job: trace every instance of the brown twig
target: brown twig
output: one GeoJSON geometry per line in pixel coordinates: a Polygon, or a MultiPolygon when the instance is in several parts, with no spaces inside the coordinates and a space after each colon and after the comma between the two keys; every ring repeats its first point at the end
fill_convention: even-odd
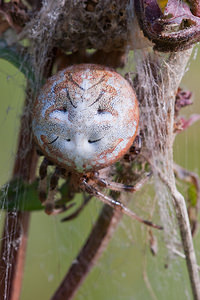
{"type": "MultiPolygon", "coordinates": [[[[0,299],[11,300],[19,300],[21,291],[22,284],[26,250],[29,224],[30,218],[30,212],[8,212],[5,221],[1,246],[0,259],[1,272],[0,273],[0,299]]],[[[19,135],[18,148],[13,171],[13,178],[19,178],[30,183],[34,181],[38,157],[35,150],[34,143],[32,138],[31,127],[32,113],[31,109],[34,98],[34,93],[28,86],[27,90],[27,94],[25,102],[23,115],[21,121],[21,127],[19,135]]],[[[52,50],[52,59],[45,65],[43,76],[45,78],[50,76],[55,56],[54,50],[52,50]]]]}
{"type": "Polygon", "coordinates": [[[188,2],[191,4],[192,10],[195,16],[200,17],[200,4],[199,0],[189,0],[188,2]]]}
{"type": "Polygon", "coordinates": [[[168,187],[173,198],[176,211],[177,218],[179,226],[180,233],[186,261],[192,289],[194,299],[196,300],[200,300],[200,282],[197,262],[191,234],[189,220],[184,198],[178,191],[175,186],[169,185],[163,178],[163,180],[166,184],[168,187]]]}
{"type": "MultiPolygon", "coordinates": [[[[13,300],[18,300],[20,296],[23,274],[27,241],[30,216],[30,212],[8,212],[6,216],[1,247],[0,264],[1,268],[0,277],[0,299],[13,300]]],[[[27,107],[29,106],[30,94],[26,100],[24,112],[21,123],[21,128],[19,136],[19,141],[17,154],[13,171],[13,177],[17,177],[29,182],[33,181],[35,177],[35,173],[37,158],[34,148],[30,132],[30,126],[26,126],[30,124],[31,116],[30,112],[28,113],[27,107]]]]}
{"type": "Polygon", "coordinates": [[[197,209],[199,212],[200,206],[200,179],[198,175],[194,172],[192,172],[174,163],[174,172],[177,177],[181,180],[185,181],[186,182],[193,183],[195,187],[197,194],[197,209]]]}
{"type": "MultiPolygon", "coordinates": [[[[97,262],[100,257],[107,246],[119,222],[123,215],[123,212],[117,209],[113,209],[112,207],[105,204],[87,240],[83,246],[74,262],[72,264],[67,274],[60,285],[55,293],[50,300],[68,300],[73,299],[79,288],[89,273],[91,269],[97,262]]],[[[121,164],[124,176],[120,176],[124,181],[129,183],[133,181],[131,166],[130,164],[127,165],[125,161],[122,161],[121,164]]],[[[112,197],[116,200],[122,203],[126,204],[130,200],[126,194],[118,194],[111,192],[112,197]]],[[[149,178],[150,177],[143,178],[141,177],[140,181],[137,181],[140,188],[136,189],[135,192],[143,187],[149,178]]],[[[117,171],[118,177],[121,171],[117,171]]]]}
{"type": "Polygon", "coordinates": [[[0,3],[0,15],[3,16],[11,28],[13,28],[17,33],[21,32],[21,31],[25,25],[25,23],[29,21],[29,17],[27,11],[27,7],[20,1],[11,1],[7,3],[3,3],[5,2],[0,3]]]}
{"type": "Polygon", "coordinates": [[[190,205],[190,203],[187,208],[190,221],[190,225],[192,234],[193,237],[197,231],[198,225],[198,215],[200,207],[200,180],[199,175],[186,169],[174,163],[174,172],[176,177],[181,180],[185,182],[187,182],[193,184],[194,187],[196,192],[196,202],[195,206],[194,204],[190,205]]]}
{"type": "Polygon", "coordinates": [[[19,212],[15,213],[11,212],[7,212],[6,216],[3,235],[1,247],[1,252],[0,263],[1,267],[0,278],[1,282],[0,289],[0,298],[8,300],[16,300],[20,299],[20,295],[23,276],[24,265],[25,261],[26,248],[27,244],[28,231],[30,216],[30,212],[19,212]]]}
{"type": "Polygon", "coordinates": [[[146,133],[147,146],[145,156],[153,166],[155,176],[158,175],[164,184],[168,189],[168,197],[165,198],[165,203],[168,198],[173,202],[176,214],[177,221],[180,233],[182,244],[186,258],[187,267],[192,289],[193,296],[195,300],[200,300],[200,280],[198,272],[195,252],[191,232],[187,210],[184,198],[178,191],[175,185],[173,166],[173,145],[175,136],[174,131],[174,118],[175,96],[184,73],[186,66],[191,54],[192,49],[189,50],[170,54],[167,60],[163,56],[159,56],[155,51],[152,55],[147,54],[148,61],[144,55],[137,58],[138,81],[135,81],[139,100],[141,107],[141,123],[144,129],[151,131],[146,133]],[[150,119],[148,119],[149,110],[157,107],[158,99],[166,108],[164,116],[162,113],[163,109],[155,110],[150,119]],[[152,131],[159,137],[152,142],[152,131]],[[148,106],[145,108],[147,96],[148,98],[148,106]],[[158,134],[158,126],[161,130],[162,134],[158,134]],[[157,114],[161,120],[158,122],[157,114]],[[162,76],[158,75],[162,72],[162,76]],[[142,66],[141,62],[145,63],[142,66]]]}

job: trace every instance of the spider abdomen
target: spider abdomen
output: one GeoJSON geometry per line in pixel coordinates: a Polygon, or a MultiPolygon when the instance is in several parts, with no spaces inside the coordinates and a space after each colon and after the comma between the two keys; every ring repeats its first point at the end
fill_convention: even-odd
{"type": "Polygon", "coordinates": [[[80,64],[71,66],[59,72],[54,76],[49,79],[42,89],[35,103],[32,124],[34,138],[37,144],[44,155],[57,165],[74,170],[81,173],[103,168],[117,161],[125,154],[132,144],[137,132],[139,120],[139,112],[137,100],[134,91],[128,82],[120,75],[111,69],[103,66],[90,64],[80,64]]]}

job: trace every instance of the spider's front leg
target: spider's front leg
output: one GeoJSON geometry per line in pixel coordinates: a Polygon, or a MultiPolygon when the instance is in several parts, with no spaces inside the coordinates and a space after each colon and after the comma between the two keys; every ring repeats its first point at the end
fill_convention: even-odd
{"type": "Polygon", "coordinates": [[[155,224],[149,221],[144,219],[137,215],[120,202],[111,198],[107,196],[101,192],[95,187],[92,185],[88,184],[87,179],[85,178],[83,178],[81,186],[82,185],[88,193],[100,199],[101,201],[110,206],[121,211],[123,213],[140,222],[144,224],[152,227],[158,229],[162,230],[163,228],[162,226],[158,225],[155,224]]]}

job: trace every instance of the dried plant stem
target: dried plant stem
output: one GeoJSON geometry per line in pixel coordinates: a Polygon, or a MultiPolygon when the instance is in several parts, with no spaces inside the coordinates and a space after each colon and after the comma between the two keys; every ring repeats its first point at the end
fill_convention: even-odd
{"type": "Polygon", "coordinates": [[[196,300],[200,300],[200,286],[199,269],[194,249],[192,237],[188,215],[184,197],[180,193],[177,189],[175,185],[171,184],[164,178],[163,178],[161,174],[161,178],[168,188],[173,199],[180,232],[184,252],[188,270],[189,275],[193,294],[194,299],[196,300]]]}
{"type": "Polygon", "coordinates": [[[172,196],[174,200],[177,218],[178,220],[180,232],[182,240],[183,247],[186,258],[187,266],[191,283],[193,294],[194,299],[196,300],[200,300],[200,282],[198,268],[196,257],[193,244],[192,235],[190,230],[190,226],[184,197],[177,191],[176,187],[171,187],[170,191],[172,196]]]}
{"type": "Polygon", "coordinates": [[[7,212],[6,216],[3,235],[1,247],[1,254],[0,261],[1,269],[0,278],[1,282],[0,289],[0,299],[13,300],[19,300],[20,298],[21,289],[23,277],[23,273],[25,260],[28,232],[30,216],[30,212],[16,212],[18,213],[7,212]]]}
{"type": "MultiPolygon", "coordinates": [[[[83,246],[74,262],[72,264],[66,275],[55,293],[51,299],[52,300],[69,300],[73,298],[77,292],[81,285],[88,275],[91,269],[97,262],[100,257],[107,246],[117,226],[123,215],[123,210],[116,209],[112,207],[105,204],[102,209],[96,222],[87,240],[83,246]]],[[[120,193],[120,195],[115,193],[116,192],[111,192],[111,197],[125,205],[129,202],[130,198],[126,194],[120,193]]],[[[128,183],[132,183],[131,178],[128,177],[131,173],[131,167],[121,162],[121,165],[124,172],[124,181],[128,183]]],[[[132,194],[140,189],[146,183],[150,176],[144,178],[142,177],[136,184],[138,187],[132,194]]]]}
{"type": "Polygon", "coordinates": [[[122,216],[122,213],[114,209],[107,205],[104,205],[100,214],[90,234],[88,239],[74,262],[72,264],[67,274],[59,287],[51,299],[52,300],[68,300],[73,299],[77,291],[82,283],[83,282],[93,266],[94,266],[106,247],[114,231],[122,216]]]}
{"type": "MultiPolygon", "coordinates": [[[[161,114],[159,121],[156,114],[151,119],[152,126],[154,134],[157,134],[157,139],[159,146],[156,153],[153,148],[148,148],[146,157],[150,157],[149,161],[154,169],[155,175],[159,175],[165,186],[167,186],[169,192],[167,196],[173,202],[176,213],[183,249],[185,254],[194,300],[200,300],[200,282],[196,257],[194,249],[190,226],[187,210],[184,198],[178,191],[176,187],[173,169],[173,145],[175,136],[174,131],[174,114],[175,96],[184,73],[186,66],[191,54],[192,49],[182,52],[172,53],[167,59],[159,56],[155,53],[151,56],[148,57],[147,64],[144,60],[145,72],[140,68],[141,59],[138,62],[138,70],[141,70],[142,75],[138,72],[140,76],[136,86],[141,104],[145,96],[149,96],[150,100],[149,102],[153,110],[157,104],[161,103],[165,109],[160,108],[159,113],[161,114]],[[158,135],[157,127],[162,128],[162,134],[158,135]],[[141,93],[142,88],[143,88],[143,92],[141,93]]],[[[148,138],[151,137],[150,132],[147,136],[148,146],[157,148],[148,138]]],[[[145,125],[145,119],[148,113],[144,112],[142,121],[145,125]]],[[[163,224],[164,228],[167,227],[167,224],[163,224]]],[[[146,128],[148,128],[148,124],[146,124],[146,128]]]]}
{"type": "MultiPolygon", "coordinates": [[[[191,284],[193,296],[195,300],[200,300],[200,277],[199,277],[197,261],[194,248],[191,231],[190,224],[185,201],[184,197],[180,193],[176,188],[173,170],[173,122],[171,122],[171,139],[167,140],[168,146],[169,157],[171,157],[169,165],[171,164],[168,177],[172,179],[166,181],[165,177],[165,183],[168,188],[173,199],[181,237],[183,249],[186,257],[186,261],[191,284]],[[172,174],[169,173],[171,169],[172,174]]],[[[179,84],[184,74],[184,71],[192,52],[192,49],[186,51],[171,55],[169,62],[171,61],[171,65],[173,69],[168,71],[169,73],[169,88],[171,85],[172,92],[176,93],[179,84]]],[[[174,96],[169,94],[169,100],[174,99],[174,96]]],[[[170,116],[174,119],[174,109],[170,116]]],[[[160,177],[163,178],[163,176],[160,177]]]]}
{"type": "Polygon", "coordinates": [[[193,183],[193,184],[195,187],[197,195],[197,209],[199,212],[200,206],[200,179],[198,175],[194,172],[192,172],[174,163],[174,172],[177,178],[186,182],[193,183]]]}
{"type": "MultiPolygon", "coordinates": [[[[13,212],[15,213],[8,212],[5,220],[0,256],[0,264],[1,268],[0,277],[0,299],[9,300],[19,300],[21,291],[23,276],[25,262],[28,231],[30,216],[30,212],[13,212]]],[[[36,93],[36,85],[33,89],[32,83],[28,81],[26,92],[26,96],[23,113],[21,120],[17,152],[13,170],[13,178],[19,178],[26,182],[32,183],[35,179],[38,156],[37,156],[31,131],[32,113],[32,106],[36,93]]],[[[51,59],[49,59],[40,73],[42,78],[46,78],[51,75],[53,64],[55,57],[55,52],[53,48],[50,54],[51,59]]],[[[39,81],[34,83],[39,84],[39,81]]]]}

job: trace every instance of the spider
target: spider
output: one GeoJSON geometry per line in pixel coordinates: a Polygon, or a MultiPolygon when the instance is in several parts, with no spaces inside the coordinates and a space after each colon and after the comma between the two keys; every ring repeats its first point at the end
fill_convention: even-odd
{"type": "MultiPolygon", "coordinates": [[[[87,193],[90,197],[85,197],[84,205],[93,196],[95,196],[105,203],[133,218],[150,226],[161,229],[161,226],[156,225],[149,221],[145,220],[138,216],[119,201],[113,199],[102,192],[101,188],[108,188],[114,191],[124,191],[133,192],[138,190],[146,179],[140,180],[135,186],[127,185],[107,180],[101,176],[104,170],[109,166],[120,160],[132,146],[137,134],[139,119],[139,112],[138,103],[133,89],[126,79],[113,70],[104,66],[92,64],[80,64],[78,65],[73,65],[59,72],[48,80],[37,97],[34,107],[32,126],[33,134],[35,141],[41,152],[45,157],[40,167],[39,175],[40,173],[39,196],[40,200],[44,206],[47,214],[55,214],[68,209],[73,205],[55,208],[55,199],[59,178],[61,177],[68,181],[75,191],[82,191],[87,193]],[[47,167],[52,164],[56,166],[55,170],[50,180],[50,187],[47,195],[47,167]]],[[[67,220],[77,215],[78,212],[66,218],[67,220]]]]}

